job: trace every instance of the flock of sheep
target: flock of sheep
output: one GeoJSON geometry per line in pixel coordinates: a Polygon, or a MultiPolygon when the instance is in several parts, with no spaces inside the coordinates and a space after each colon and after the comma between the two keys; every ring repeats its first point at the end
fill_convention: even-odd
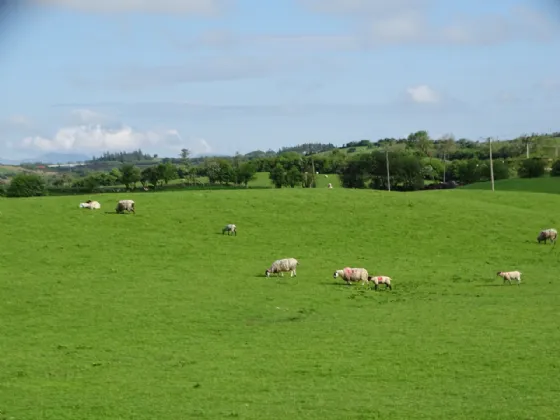
{"type": "MultiPolygon", "coordinates": [[[[370,276],[366,268],[355,268],[345,267],[345,268],[334,271],[333,278],[341,277],[348,284],[355,282],[360,282],[364,285],[370,283],[375,284],[374,289],[377,290],[380,284],[384,284],[386,289],[392,290],[392,278],[382,275],[370,276]]],[[[298,260],[294,258],[286,258],[274,261],[270,267],[265,272],[265,276],[268,277],[272,274],[283,276],[283,272],[290,272],[291,277],[296,276],[296,269],[299,264],[298,260]]],[[[556,229],[550,228],[541,231],[537,238],[539,244],[548,240],[555,245],[558,234],[556,229]]],[[[511,271],[505,272],[501,271],[496,274],[503,278],[504,285],[506,281],[511,285],[512,280],[517,281],[518,286],[521,282],[521,277],[522,273],[518,271],[511,271]]],[[[223,233],[233,228],[236,232],[236,225],[226,225],[223,229],[223,233]]]]}
{"type": "MultiPolygon", "coordinates": [[[[348,284],[355,282],[362,282],[362,284],[366,284],[372,282],[375,284],[375,290],[377,290],[379,284],[385,284],[386,288],[392,289],[391,278],[387,276],[370,276],[368,272],[365,268],[355,268],[345,267],[344,269],[334,271],[333,278],[341,277],[348,284]]],[[[283,277],[283,272],[290,272],[291,277],[297,276],[297,266],[299,265],[299,261],[294,258],[286,258],[274,261],[269,268],[265,270],[265,276],[269,278],[272,273],[283,277]]]]}
{"type": "MultiPolygon", "coordinates": [[[[365,268],[355,268],[345,267],[345,268],[334,271],[333,278],[341,277],[348,284],[359,282],[363,284],[373,283],[377,291],[379,284],[384,284],[386,289],[392,290],[392,278],[382,275],[370,276],[368,272],[365,268]]],[[[285,258],[274,261],[269,268],[265,270],[265,276],[269,278],[272,273],[283,277],[283,272],[290,272],[291,277],[297,276],[296,269],[300,262],[294,258],[285,258]]],[[[541,231],[537,238],[538,243],[549,241],[555,245],[558,235],[557,230],[553,228],[549,228],[541,231]]],[[[507,280],[511,286],[511,280],[517,281],[518,286],[521,282],[521,277],[522,273],[518,271],[510,271],[506,272],[498,271],[497,276],[502,277],[504,284],[507,280]]],[[[135,213],[135,202],[132,200],[119,200],[115,210],[118,214],[126,211],[135,213]]],[[[100,202],[88,200],[78,206],[81,208],[88,208],[92,210],[101,208],[100,202]]],[[[227,224],[222,229],[222,234],[237,235],[237,226],[234,224],[227,224]]]]}

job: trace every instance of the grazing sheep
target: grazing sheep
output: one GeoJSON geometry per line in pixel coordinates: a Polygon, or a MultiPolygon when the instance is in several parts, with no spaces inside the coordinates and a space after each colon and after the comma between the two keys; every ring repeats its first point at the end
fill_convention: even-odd
{"type": "Polygon", "coordinates": [[[546,245],[546,241],[550,239],[551,243],[555,243],[558,235],[556,229],[550,228],[551,229],[546,229],[541,231],[538,236],[537,239],[539,245],[543,240],[546,245]]]}
{"type": "Polygon", "coordinates": [[[229,224],[225,226],[224,226],[222,230],[222,234],[228,233],[228,237],[232,232],[236,237],[237,233],[236,224],[229,224]]]}
{"type": "Polygon", "coordinates": [[[336,270],[333,275],[333,278],[341,277],[345,280],[348,285],[350,282],[354,282],[361,281],[363,285],[368,282],[368,271],[364,268],[354,268],[346,267],[341,270],[336,270]]]}
{"type": "Polygon", "coordinates": [[[135,213],[135,202],[132,200],[120,200],[117,205],[116,210],[117,213],[123,213],[126,209],[126,211],[135,213]]]}
{"type": "Polygon", "coordinates": [[[512,271],[508,272],[497,272],[497,275],[503,278],[504,280],[504,285],[507,280],[511,286],[511,280],[516,280],[518,285],[520,284],[521,280],[521,275],[522,273],[518,271],[512,271]]]}
{"type": "Polygon", "coordinates": [[[391,291],[392,290],[392,286],[391,284],[392,280],[390,277],[386,276],[369,276],[368,279],[369,282],[374,282],[375,284],[375,290],[377,290],[379,284],[385,284],[387,289],[388,287],[391,291]]]}
{"type": "Polygon", "coordinates": [[[292,277],[297,276],[296,269],[299,264],[298,260],[294,258],[286,258],[284,259],[280,259],[273,262],[270,268],[265,271],[265,276],[269,278],[271,273],[276,273],[278,277],[278,272],[283,278],[283,272],[290,272],[292,277]]]}

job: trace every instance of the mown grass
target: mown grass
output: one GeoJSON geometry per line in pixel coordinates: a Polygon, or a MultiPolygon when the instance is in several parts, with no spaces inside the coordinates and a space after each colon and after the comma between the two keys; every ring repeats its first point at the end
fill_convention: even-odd
{"type": "Polygon", "coordinates": [[[1,249],[0,304],[0,418],[70,420],[114,419],[225,419],[557,419],[560,413],[556,398],[560,390],[558,347],[558,249],[535,243],[539,229],[558,225],[559,197],[520,193],[457,190],[405,193],[321,188],[301,189],[175,192],[121,196],[137,200],[137,215],[111,215],[116,199],[114,193],[94,197],[104,206],[100,211],[81,210],[76,206],[87,197],[58,197],[0,200],[0,221],[5,245],[1,249]],[[331,277],[334,270],[346,266],[364,266],[372,273],[393,276],[394,291],[375,291],[346,286],[331,277]],[[265,278],[262,273],[274,259],[292,256],[301,260],[297,278],[265,278]],[[496,271],[517,269],[523,272],[522,286],[501,286],[496,271]],[[221,236],[221,226],[234,222],[239,228],[238,237],[221,236]]]}
{"type": "MultiPolygon", "coordinates": [[[[541,178],[531,178],[529,179],[515,178],[504,180],[495,181],[495,191],[514,191],[539,193],[560,194],[560,178],[556,177],[546,176],[541,178]]],[[[470,184],[463,187],[463,189],[474,190],[491,190],[491,182],[477,182],[479,183],[470,184]]]]}

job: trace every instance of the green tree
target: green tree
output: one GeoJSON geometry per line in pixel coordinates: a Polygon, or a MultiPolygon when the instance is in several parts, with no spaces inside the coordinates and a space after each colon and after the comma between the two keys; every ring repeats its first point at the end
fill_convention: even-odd
{"type": "Polygon", "coordinates": [[[157,170],[159,177],[166,185],[172,180],[176,179],[178,175],[177,167],[168,161],[167,163],[161,163],[157,166],[157,170]]]}
{"type": "Polygon", "coordinates": [[[209,183],[214,184],[220,180],[220,165],[215,160],[211,159],[206,159],[204,163],[204,174],[208,177],[209,183]]]}
{"type": "Polygon", "coordinates": [[[551,176],[556,177],[560,177],[560,158],[553,163],[551,170],[551,176]]]}
{"type": "Polygon", "coordinates": [[[43,196],[47,195],[46,183],[42,176],[32,173],[22,173],[14,176],[9,185],[6,192],[7,197],[26,197],[43,196]]]}
{"type": "Polygon", "coordinates": [[[156,166],[152,166],[144,169],[141,173],[141,177],[140,181],[141,181],[143,186],[152,185],[154,189],[156,189],[160,180],[160,172],[156,166]]]}
{"type": "Polygon", "coordinates": [[[278,164],[276,164],[276,166],[270,172],[269,177],[272,182],[276,188],[281,188],[285,186],[287,186],[287,177],[286,179],[287,174],[286,171],[282,165],[278,164]]]}
{"type": "Polygon", "coordinates": [[[295,186],[295,185],[300,184],[303,180],[303,176],[301,172],[297,167],[293,166],[287,171],[286,176],[286,183],[292,188],[296,187],[295,186]]]}
{"type": "Polygon", "coordinates": [[[531,158],[527,159],[524,159],[521,163],[518,169],[518,176],[522,178],[537,178],[542,177],[545,173],[546,164],[544,160],[539,158],[531,158]]]}
{"type": "Polygon", "coordinates": [[[457,175],[460,182],[467,184],[471,184],[480,181],[481,177],[481,168],[479,159],[470,159],[468,160],[459,162],[458,167],[457,175]]]}
{"type": "Polygon", "coordinates": [[[433,148],[433,142],[430,138],[428,132],[424,130],[410,134],[408,137],[408,141],[411,146],[417,150],[418,150],[421,155],[428,156],[430,155],[433,148]]]}
{"type": "Polygon", "coordinates": [[[130,163],[126,163],[121,166],[120,171],[121,175],[120,182],[122,182],[128,190],[136,188],[136,183],[141,180],[141,173],[139,168],[134,165],[130,163]]]}
{"type": "Polygon", "coordinates": [[[218,161],[219,171],[219,183],[228,185],[231,182],[235,182],[235,172],[233,167],[231,163],[223,158],[218,161]]]}
{"type": "MultiPolygon", "coordinates": [[[[507,164],[503,160],[497,159],[493,159],[493,166],[494,180],[509,179],[509,168],[507,164]]],[[[490,165],[489,161],[484,163],[481,167],[481,175],[484,179],[491,180],[490,165]]]]}
{"type": "Polygon", "coordinates": [[[236,172],[236,175],[238,183],[243,184],[248,188],[248,183],[256,178],[256,169],[255,165],[251,162],[245,162],[240,165],[236,172]]]}

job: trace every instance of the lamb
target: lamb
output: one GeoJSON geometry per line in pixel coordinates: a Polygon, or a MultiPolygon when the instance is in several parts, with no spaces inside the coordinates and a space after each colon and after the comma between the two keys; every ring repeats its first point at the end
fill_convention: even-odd
{"type": "Polygon", "coordinates": [[[361,281],[363,285],[368,282],[368,271],[364,268],[354,268],[346,267],[341,270],[336,270],[333,275],[333,278],[341,277],[345,280],[348,285],[350,282],[354,282],[361,281]]]}
{"type": "Polygon", "coordinates": [[[298,260],[294,258],[286,258],[284,259],[280,259],[273,262],[270,268],[265,271],[265,276],[269,278],[271,273],[276,273],[278,277],[278,272],[283,278],[283,272],[290,272],[292,277],[297,276],[296,269],[299,264],[298,260]]]}
{"type": "Polygon", "coordinates": [[[504,285],[507,280],[511,286],[511,280],[517,280],[517,283],[519,287],[521,280],[521,275],[522,273],[518,271],[512,271],[508,272],[497,272],[497,275],[503,278],[504,280],[504,285]]]}
{"type": "Polygon", "coordinates": [[[116,210],[117,213],[123,213],[126,209],[126,211],[135,213],[135,204],[133,200],[120,200],[117,205],[116,210]]]}
{"type": "Polygon", "coordinates": [[[542,230],[539,234],[537,238],[539,245],[543,240],[546,245],[546,243],[547,239],[551,241],[551,243],[555,243],[558,235],[556,229],[550,228],[548,229],[542,230]]]}
{"type": "Polygon", "coordinates": [[[369,276],[368,279],[369,282],[373,281],[375,284],[375,290],[377,290],[379,284],[385,284],[387,289],[388,287],[391,291],[392,289],[391,281],[392,281],[390,277],[386,276],[369,276]]]}
{"type": "Polygon", "coordinates": [[[79,207],[82,208],[96,209],[100,209],[100,207],[101,207],[99,202],[90,200],[88,200],[84,203],[80,203],[79,207]]]}
{"type": "Polygon", "coordinates": [[[236,226],[235,224],[229,224],[225,226],[224,226],[222,230],[222,234],[228,233],[228,237],[232,232],[236,237],[237,233],[236,226]]]}

